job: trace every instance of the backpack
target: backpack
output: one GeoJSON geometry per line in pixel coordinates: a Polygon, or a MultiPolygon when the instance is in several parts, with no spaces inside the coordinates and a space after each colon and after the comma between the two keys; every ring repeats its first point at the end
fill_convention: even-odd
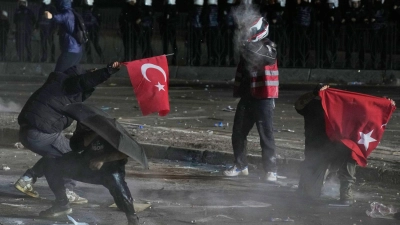
{"type": "Polygon", "coordinates": [[[81,15],[76,12],[75,10],[71,10],[73,13],[75,17],[75,24],[74,31],[72,35],[75,39],[80,45],[85,44],[88,40],[88,35],[86,27],[84,23],[84,21],[81,15]]]}

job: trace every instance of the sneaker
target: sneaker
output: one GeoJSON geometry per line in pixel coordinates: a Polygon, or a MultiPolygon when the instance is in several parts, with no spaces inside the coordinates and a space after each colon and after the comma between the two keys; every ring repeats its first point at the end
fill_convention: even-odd
{"type": "Polygon", "coordinates": [[[23,178],[19,178],[14,185],[15,188],[25,194],[32,197],[37,198],[39,197],[39,194],[35,191],[33,189],[33,184],[32,179],[28,181],[29,180],[24,180],[23,178]]]}
{"type": "Polygon", "coordinates": [[[277,173],[275,172],[267,172],[265,176],[265,180],[268,181],[277,181],[277,173]]]}
{"type": "Polygon", "coordinates": [[[51,218],[57,217],[70,214],[72,213],[72,207],[71,209],[68,205],[64,206],[54,205],[48,209],[44,211],[41,211],[39,214],[40,217],[51,218]]]}
{"type": "Polygon", "coordinates": [[[250,174],[248,172],[248,168],[247,166],[242,169],[237,168],[236,165],[232,167],[227,170],[226,170],[222,173],[226,176],[235,176],[242,175],[246,175],[250,174]]]}
{"type": "Polygon", "coordinates": [[[81,197],[73,191],[71,191],[67,189],[66,190],[66,194],[68,198],[69,202],[69,203],[74,204],[83,204],[88,203],[88,200],[85,198],[81,197]]]}

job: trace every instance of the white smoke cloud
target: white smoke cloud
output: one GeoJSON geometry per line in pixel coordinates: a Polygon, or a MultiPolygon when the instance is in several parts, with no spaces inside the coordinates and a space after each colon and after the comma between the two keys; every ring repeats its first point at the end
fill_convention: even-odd
{"type": "Polygon", "coordinates": [[[256,19],[257,18],[261,17],[260,10],[256,5],[251,5],[242,3],[233,11],[233,15],[235,20],[235,22],[237,25],[237,29],[235,32],[235,46],[238,51],[238,47],[242,45],[243,41],[247,40],[250,34],[249,32],[249,28],[251,25],[256,19]]]}
{"type": "Polygon", "coordinates": [[[1,98],[0,99],[0,112],[20,112],[22,108],[22,106],[14,102],[10,101],[6,101],[1,98]]]}

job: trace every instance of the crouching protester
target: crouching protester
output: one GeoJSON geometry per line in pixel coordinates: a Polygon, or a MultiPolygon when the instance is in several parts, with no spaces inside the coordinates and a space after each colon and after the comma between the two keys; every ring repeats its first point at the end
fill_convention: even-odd
{"type": "MultiPolygon", "coordinates": [[[[86,72],[81,71],[79,67],[73,66],[63,72],[52,72],[44,84],[31,95],[18,116],[18,122],[20,126],[19,134],[19,138],[21,142],[25,147],[43,157],[61,157],[71,151],[69,144],[69,140],[63,135],[62,131],[72,124],[73,119],[67,116],[62,112],[62,108],[67,104],[85,101],[93,92],[96,86],[102,83],[111,77],[111,75],[119,71],[120,65],[119,61],[107,65],[105,68],[86,72]]],[[[27,170],[15,183],[15,188],[27,195],[38,198],[39,194],[34,190],[34,184],[36,180],[44,175],[43,166],[43,158],[41,158],[33,167],[27,170]]],[[[87,203],[87,199],[81,197],[74,192],[75,182],[70,179],[64,179],[64,182],[68,189],[67,193],[71,203],[81,204],[87,203]]]]}
{"type": "Polygon", "coordinates": [[[102,185],[108,189],[114,200],[118,208],[124,212],[128,220],[128,225],[134,225],[138,224],[138,218],[134,209],[132,196],[125,180],[125,166],[128,160],[128,156],[117,149],[94,131],[78,121],[77,127],[70,141],[70,146],[73,151],[58,158],[45,157],[44,162],[44,173],[50,188],[56,197],[52,207],[39,213],[40,217],[56,217],[72,213],[72,208],[70,208],[68,198],[65,191],[66,190],[63,179],[68,178],[86,183],[102,185]]]}
{"type": "MultiPolygon", "coordinates": [[[[328,173],[336,173],[340,181],[340,197],[339,204],[348,205],[352,205],[354,202],[353,187],[356,180],[356,160],[362,157],[354,157],[355,151],[350,148],[341,141],[331,140],[327,133],[326,124],[326,115],[319,92],[327,90],[330,87],[327,85],[320,85],[315,88],[313,92],[309,92],[302,95],[295,103],[295,110],[304,117],[305,139],[305,159],[302,163],[298,190],[298,194],[303,197],[314,200],[320,197],[325,178],[328,173]]],[[[341,114],[342,123],[348,125],[348,127],[342,127],[345,132],[358,134],[357,130],[360,128],[355,124],[349,124],[350,122],[346,121],[341,110],[346,108],[335,107],[335,114],[341,114]]],[[[364,111],[364,117],[362,112],[358,113],[354,112],[349,113],[362,117],[365,121],[368,115],[368,111],[364,111]]],[[[389,99],[385,106],[388,112],[392,110],[390,104],[394,107],[394,101],[389,99]]],[[[358,137],[354,143],[363,144],[358,137]]],[[[346,135],[340,134],[335,135],[344,137],[346,135]]],[[[348,136],[347,140],[353,139],[348,136]]],[[[389,118],[384,117],[382,121],[389,118]]],[[[357,98],[359,96],[354,96],[353,99],[357,98]]],[[[369,155],[365,155],[365,158],[369,155]]]]}

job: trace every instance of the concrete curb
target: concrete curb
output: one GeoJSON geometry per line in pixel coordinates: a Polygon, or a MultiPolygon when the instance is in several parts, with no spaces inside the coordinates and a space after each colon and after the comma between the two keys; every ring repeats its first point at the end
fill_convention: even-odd
{"type": "MultiPolygon", "coordinates": [[[[183,161],[202,163],[217,165],[223,165],[232,164],[234,158],[232,153],[223,152],[206,150],[193,149],[147,143],[141,143],[145,151],[148,158],[163,159],[183,161]]],[[[367,168],[358,167],[356,176],[358,180],[363,180],[366,182],[380,182],[390,184],[400,184],[400,171],[381,169],[383,168],[377,168],[365,167],[367,168]]],[[[281,174],[298,177],[302,160],[289,158],[277,159],[278,170],[281,174]]],[[[18,142],[18,129],[4,128],[0,128],[0,145],[11,145],[9,144],[18,142]]],[[[262,169],[261,156],[248,155],[248,160],[251,165],[254,165],[252,169],[262,169]]]]}
{"type": "MultiPolygon", "coordinates": [[[[385,80],[392,79],[395,85],[399,85],[400,71],[394,70],[367,70],[345,69],[324,69],[302,68],[280,68],[280,83],[283,84],[297,82],[310,82],[317,83],[321,82],[330,83],[339,83],[346,84],[349,82],[360,82],[366,84],[382,84],[385,80]]],[[[236,67],[209,67],[173,66],[169,66],[170,79],[219,81],[220,82],[229,81],[233,79],[236,72],[236,67]]],[[[45,79],[49,73],[53,71],[55,64],[53,63],[33,63],[11,62],[2,62],[0,65],[0,80],[4,80],[9,79],[13,80],[18,79],[25,79],[25,77],[31,77],[31,79],[45,79]]],[[[102,68],[107,64],[80,64],[85,69],[102,68]]],[[[118,78],[126,77],[126,73],[122,72],[119,72],[112,76],[118,78]]]]}

